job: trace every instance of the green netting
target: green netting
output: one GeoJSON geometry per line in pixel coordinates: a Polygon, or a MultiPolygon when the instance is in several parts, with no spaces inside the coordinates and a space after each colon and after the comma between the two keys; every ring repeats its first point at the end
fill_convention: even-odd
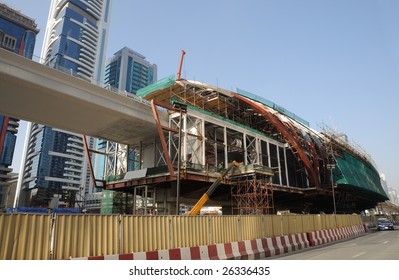
{"type": "Polygon", "coordinates": [[[337,165],[336,169],[334,171],[334,181],[339,185],[348,185],[359,188],[363,189],[379,194],[383,197],[388,198],[386,194],[381,185],[380,178],[378,172],[372,167],[364,163],[348,153],[343,152],[343,158],[339,157],[336,157],[337,165]]]}
{"type": "Polygon", "coordinates": [[[170,87],[175,84],[175,79],[174,75],[170,75],[152,84],[138,90],[136,94],[138,96],[144,97],[149,94],[156,91],[164,89],[168,87],[170,87]]]}
{"type": "Polygon", "coordinates": [[[133,205],[132,195],[130,195],[127,193],[120,192],[109,190],[103,190],[102,193],[101,210],[101,214],[118,214],[127,213],[125,214],[131,213],[131,212],[133,205]]]}
{"type": "Polygon", "coordinates": [[[102,190],[102,194],[101,209],[101,214],[112,214],[113,209],[113,205],[114,191],[106,190],[102,190]]]}
{"type": "Polygon", "coordinates": [[[122,174],[114,175],[110,175],[106,177],[106,181],[107,183],[112,182],[119,181],[123,179],[124,179],[125,173],[120,173],[122,174]]]}
{"type": "Polygon", "coordinates": [[[261,103],[277,111],[282,114],[287,116],[292,119],[297,121],[309,127],[310,126],[309,122],[303,119],[295,114],[276,104],[264,98],[251,93],[241,89],[237,88],[237,93],[243,96],[253,100],[261,103]]]}

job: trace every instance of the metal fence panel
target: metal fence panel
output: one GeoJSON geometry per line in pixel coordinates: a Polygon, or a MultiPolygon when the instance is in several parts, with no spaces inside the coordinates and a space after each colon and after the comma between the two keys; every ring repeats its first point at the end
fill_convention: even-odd
{"type": "Polygon", "coordinates": [[[272,216],[266,215],[268,216],[263,216],[263,228],[264,236],[262,237],[272,237],[274,233],[273,220],[273,216],[272,216]]]}
{"type": "Polygon", "coordinates": [[[249,216],[133,216],[125,215],[60,215],[38,214],[0,214],[0,259],[19,260],[32,260],[61,259],[118,254],[197,246],[279,236],[297,233],[312,232],[317,230],[334,228],[336,223],[339,227],[344,227],[362,224],[361,216],[357,215],[281,215],[249,216]]]}
{"type": "Polygon", "coordinates": [[[54,253],[55,259],[67,259],[71,257],[95,256],[115,254],[119,253],[119,232],[118,228],[119,222],[119,216],[115,215],[57,215],[56,218],[54,238],[54,253]]]}
{"type": "Polygon", "coordinates": [[[0,259],[13,260],[45,260],[49,259],[49,255],[50,229],[51,219],[49,215],[41,214],[2,214],[0,217],[0,259]]]}

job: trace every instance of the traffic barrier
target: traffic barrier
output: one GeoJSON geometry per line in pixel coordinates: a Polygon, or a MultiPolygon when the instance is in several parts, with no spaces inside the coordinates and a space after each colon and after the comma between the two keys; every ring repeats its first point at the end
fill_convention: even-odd
{"type": "Polygon", "coordinates": [[[338,240],[347,238],[367,232],[363,225],[315,231],[311,232],[274,237],[217,244],[170,249],[158,250],[147,252],[143,252],[102,256],[75,258],[70,258],[74,260],[228,260],[239,259],[243,260],[252,259],[262,259],[303,249],[332,242],[338,240]]]}
{"type": "Polygon", "coordinates": [[[307,237],[309,241],[310,246],[317,246],[325,243],[325,241],[322,237],[321,235],[321,231],[313,231],[315,232],[311,232],[307,233],[307,237]]]}
{"type": "Polygon", "coordinates": [[[345,239],[349,237],[349,231],[348,233],[347,228],[339,228],[339,230],[341,234],[341,236],[345,239]]]}
{"type": "Polygon", "coordinates": [[[329,229],[327,230],[331,239],[331,241],[336,241],[338,239],[333,230],[334,229],[329,229]]]}
{"type": "Polygon", "coordinates": [[[172,249],[158,250],[147,252],[142,252],[101,256],[74,258],[70,260],[228,260],[239,259],[243,260],[252,259],[261,259],[298,250],[309,247],[309,243],[306,238],[306,234],[292,234],[292,235],[241,241],[228,243],[189,247],[172,249]]]}
{"type": "Polygon", "coordinates": [[[341,233],[338,228],[333,228],[335,229],[332,229],[334,237],[335,235],[336,240],[338,240],[343,239],[343,235],[341,233]]]}
{"type": "Polygon", "coordinates": [[[297,246],[298,250],[304,249],[309,247],[309,239],[308,241],[306,233],[302,233],[300,234],[295,234],[293,235],[296,243],[298,247],[297,246]]]}
{"type": "Polygon", "coordinates": [[[320,233],[322,240],[322,244],[326,243],[330,243],[331,241],[331,239],[329,235],[328,234],[327,230],[321,230],[320,233]]]}

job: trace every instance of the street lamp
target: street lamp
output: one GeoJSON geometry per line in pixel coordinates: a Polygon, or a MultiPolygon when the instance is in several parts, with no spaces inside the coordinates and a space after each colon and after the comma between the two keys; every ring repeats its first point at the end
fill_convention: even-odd
{"type": "Polygon", "coordinates": [[[331,173],[330,172],[331,182],[332,192],[333,200],[333,204],[334,212],[333,212],[335,219],[335,223],[336,221],[336,210],[335,193],[334,186],[333,173],[333,169],[335,169],[336,163],[336,161],[333,154],[333,152],[331,149],[331,153],[328,158],[327,169],[329,169],[331,173]]]}
{"type": "Polygon", "coordinates": [[[182,112],[186,113],[187,111],[187,105],[179,102],[173,101],[173,107],[177,109],[180,113],[179,119],[179,123],[178,144],[178,149],[177,156],[178,160],[177,165],[177,174],[178,172],[177,179],[176,202],[176,214],[179,215],[180,213],[179,208],[180,184],[180,180],[181,160],[181,141],[182,125],[181,127],[182,121],[182,112]]]}

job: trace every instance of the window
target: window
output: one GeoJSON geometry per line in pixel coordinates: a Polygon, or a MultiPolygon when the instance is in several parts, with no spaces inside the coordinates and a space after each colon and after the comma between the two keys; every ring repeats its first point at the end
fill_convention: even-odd
{"type": "Polygon", "coordinates": [[[11,50],[15,50],[17,40],[16,38],[5,34],[3,38],[2,45],[5,48],[11,50]]]}

